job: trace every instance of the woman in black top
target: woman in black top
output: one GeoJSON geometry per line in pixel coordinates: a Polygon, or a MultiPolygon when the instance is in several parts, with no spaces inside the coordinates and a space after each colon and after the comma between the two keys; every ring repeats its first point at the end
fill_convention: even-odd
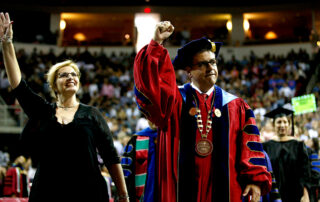
{"type": "Polygon", "coordinates": [[[120,195],[120,201],[129,201],[122,170],[118,156],[113,144],[112,136],[107,124],[99,111],[93,107],[79,103],[75,96],[79,88],[79,81],[80,73],[76,64],[71,61],[67,61],[56,64],[50,68],[47,79],[52,90],[51,94],[56,98],[56,103],[49,103],[32,91],[21,77],[20,69],[16,57],[14,47],[12,43],[12,24],[8,14],[0,13],[0,37],[2,44],[3,56],[8,78],[14,93],[23,109],[29,118],[29,120],[22,134],[22,141],[30,151],[33,158],[37,160],[38,164],[36,173],[33,182],[29,199],[30,202],[64,201],[78,201],[107,202],[109,197],[106,183],[100,172],[98,164],[97,153],[99,153],[108,169],[120,195]]]}
{"type": "Polygon", "coordinates": [[[278,185],[281,198],[283,202],[309,202],[307,187],[308,181],[310,177],[310,171],[308,155],[306,147],[302,141],[298,141],[292,136],[290,134],[289,119],[288,121],[287,115],[291,114],[294,112],[281,107],[274,110],[270,112],[265,115],[267,117],[274,118],[273,122],[274,128],[276,135],[270,140],[264,143],[263,142],[263,147],[265,151],[266,151],[270,158],[275,178],[278,185]]]}

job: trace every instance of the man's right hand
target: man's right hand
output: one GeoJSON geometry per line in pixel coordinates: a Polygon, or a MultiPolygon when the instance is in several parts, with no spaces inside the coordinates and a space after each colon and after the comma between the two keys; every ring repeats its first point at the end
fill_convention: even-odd
{"type": "Polygon", "coordinates": [[[164,40],[168,38],[173,32],[174,30],[174,26],[169,22],[171,21],[163,21],[156,24],[156,27],[154,35],[153,40],[159,43],[160,44],[162,44],[164,40]]]}

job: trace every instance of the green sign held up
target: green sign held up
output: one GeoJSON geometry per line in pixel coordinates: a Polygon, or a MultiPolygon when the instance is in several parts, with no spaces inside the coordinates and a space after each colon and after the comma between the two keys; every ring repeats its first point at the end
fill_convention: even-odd
{"type": "Polygon", "coordinates": [[[315,98],[314,94],[307,94],[309,95],[305,95],[297,97],[292,98],[291,100],[294,111],[294,114],[297,115],[306,113],[313,112],[317,110],[315,98]]]}

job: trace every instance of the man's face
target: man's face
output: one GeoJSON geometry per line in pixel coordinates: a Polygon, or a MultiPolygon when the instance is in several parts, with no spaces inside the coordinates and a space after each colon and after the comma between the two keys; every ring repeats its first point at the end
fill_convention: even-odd
{"type": "Polygon", "coordinates": [[[24,166],[24,165],[26,162],[26,160],[24,156],[20,156],[18,157],[17,157],[14,163],[20,166],[24,166]]]}
{"type": "Polygon", "coordinates": [[[187,67],[187,72],[191,75],[191,79],[194,84],[201,90],[205,92],[211,88],[216,82],[218,77],[218,71],[216,62],[215,55],[213,52],[208,50],[197,54],[193,57],[193,62],[190,67],[187,67]]]}

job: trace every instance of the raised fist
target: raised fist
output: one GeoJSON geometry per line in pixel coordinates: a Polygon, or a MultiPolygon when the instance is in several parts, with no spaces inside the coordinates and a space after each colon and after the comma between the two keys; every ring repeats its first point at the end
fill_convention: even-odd
{"type": "Polygon", "coordinates": [[[169,22],[171,21],[163,21],[158,23],[157,22],[154,35],[153,40],[159,43],[160,44],[172,34],[174,30],[174,26],[169,22]]]}

